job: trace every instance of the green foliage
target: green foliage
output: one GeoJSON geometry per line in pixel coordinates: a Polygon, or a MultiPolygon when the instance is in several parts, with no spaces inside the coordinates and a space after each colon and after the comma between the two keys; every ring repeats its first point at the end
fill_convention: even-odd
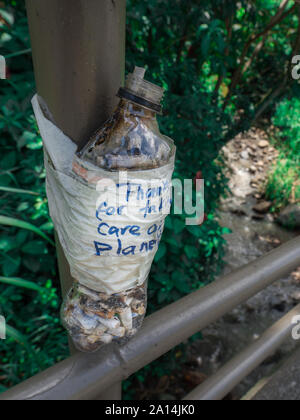
{"type": "MultiPolygon", "coordinates": [[[[60,325],[59,316],[60,299],[58,291],[59,285],[56,268],[56,256],[53,238],[53,226],[49,217],[45,189],[45,175],[41,145],[41,140],[38,133],[30,101],[35,90],[31,56],[25,53],[6,60],[12,77],[8,81],[0,81],[0,226],[0,311],[5,317],[8,325],[6,341],[0,341],[0,374],[2,391],[65,358],[68,354],[67,336],[60,325]]],[[[6,23],[0,22],[0,53],[7,56],[29,48],[29,37],[23,2],[18,2],[13,15],[8,8],[4,17],[6,23]],[[14,19],[16,23],[12,25],[14,19]]]]}
{"type": "MultiPolygon", "coordinates": [[[[277,11],[280,1],[259,2],[215,0],[210,2],[190,1],[151,1],[129,0],[127,34],[127,70],[131,71],[134,65],[146,66],[150,69],[147,77],[166,88],[165,111],[159,123],[163,131],[176,140],[177,152],[176,178],[193,178],[200,169],[205,179],[205,201],[208,218],[204,225],[187,228],[184,222],[185,216],[172,215],[167,221],[164,235],[149,282],[150,309],[154,310],[161,306],[172,302],[213,280],[222,264],[224,230],[220,228],[214,216],[219,197],[227,190],[221,169],[215,162],[222,145],[238,130],[248,127],[260,106],[263,98],[267,98],[275,85],[280,83],[291,53],[297,29],[295,14],[283,20],[281,30],[271,31],[266,40],[265,46],[245,72],[241,71],[239,82],[233,89],[231,83],[239,68],[239,62],[245,47],[254,34],[263,30],[277,11]],[[289,40],[286,36],[286,27],[291,35],[289,40]]],[[[175,360],[170,354],[151,365],[151,372],[160,376],[175,360]]],[[[139,380],[143,382],[149,373],[148,367],[139,372],[139,380]]],[[[243,60],[246,65],[256,47],[255,42],[243,60]]],[[[125,386],[130,395],[130,385],[128,381],[125,386]]]]}
{"type": "Polygon", "coordinates": [[[270,171],[267,188],[267,197],[274,202],[274,210],[277,211],[292,201],[300,201],[300,185],[299,181],[300,177],[300,100],[297,98],[290,99],[286,98],[277,106],[276,113],[273,119],[273,122],[276,128],[275,135],[275,143],[280,151],[279,157],[271,173],[270,171]]]}
{"type": "Polygon", "coordinates": [[[286,153],[294,156],[299,168],[300,152],[300,99],[296,98],[283,100],[278,106],[273,121],[274,125],[280,129],[278,132],[278,136],[281,141],[281,145],[282,149],[286,151],[286,153]]]}
{"type": "MultiPolygon", "coordinates": [[[[0,225],[12,226],[13,227],[25,229],[34,232],[40,236],[44,239],[48,241],[51,245],[55,246],[54,242],[46,235],[42,232],[42,230],[31,224],[20,220],[0,215],[0,225]]],[[[40,242],[36,241],[32,241],[32,242],[25,245],[24,246],[28,251],[27,253],[39,254],[40,252],[41,246],[43,246],[43,244],[40,240],[40,242]]]]}
{"type": "Polygon", "coordinates": [[[18,278],[12,278],[4,277],[0,277],[0,283],[2,283],[16,286],[37,291],[44,293],[47,290],[36,284],[34,282],[28,281],[18,278]]]}
{"type": "MultiPolygon", "coordinates": [[[[200,169],[205,180],[205,200],[207,220],[203,225],[186,228],[184,221],[186,216],[172,215],[166,222],[166,228],[149,283],[150,311],[172,302],[213,280],[222,265],[224,230],[220,228],[215,218],[215,211],[219,198],[226,190],[226,181],[223,177],[221,167],[215,163],[219,151],[227,140],[238,130],[248,128],[256,113],[260,108],[263,98],[267,98],[276,83],[280,83],[291,53],[297,29],[297,19],[294,14],[282,20],[282,30],[271,31],[262,50],[246,69],[241,69],[238,83],[232,88],[232,81],[237,74],[244,49],[251,38],[265,28],[277,11],[280,1],[259,2],[216,0],[205,2],[192,0],[182,1],[151,1],[129,0],[127,34],[127,70],[131,71],[134,65],[147,66],[149,70],[147,76],[155,83],[161,84],[166,90],[164,113],[160,120],[161,129],[176,140],[177,152],[176,178],[193,178],[200,169]],[[287,29],[292,36],[289,40],[286,36],[287,29]]],[[[171,366],[174,358],[169,355],[150,365],[152,371],[159,375],[166,371],[168,361],[171,366]]],[[[250,47],[243,64],[248,64],[259,40],[250,47]]],[[[139,380],[143,381],[150,371],[146,368],[139,373],[139,380]]],[[[131,387],[126,383],[126,390],[131,387]]]]}
{"type": "MultiPolygon", "coordinates": [[[[175,178],[184,179],[193,179],[197,172],[201,170],[206,181],[205,202],[208,219],[203,226],[186,227],[185,222],[186,215],[173,215],[167,219],[165,231],[149,282],[150,308],[152,310],[169,303],[213,280],[216,273],[220,267],[223,241],[222,232],[214,217],[214,212],[220,195],[224,193],[226,186],[220,167],[213,163],[225,141],[225,135],[232,123],[230,116],[216,103],[210,84],[206,88],[207,72],[200,67],[205,64],[205,57],[215,55],[218,61],[224,49],[221,22],[218,18],[210,19],[205,16],[205,9],[196,2],[171,2],[153,1],[149,2],[131,0],[128,5],[127,46],[127,70],[131,71],[134,65],[148,66],[147,78],[165,87],[166,91],[164,114],[160,119],[160,128],[169,136],[175,139],[177,147],[177,157],[175,178]],[[198,60],[188,54],[193,42],[200,42],[198,60]],[[181,20],[185,15],[184,24],[181,20]]],[[[218,64],[210,62],[217,68],[218,64]]]]}

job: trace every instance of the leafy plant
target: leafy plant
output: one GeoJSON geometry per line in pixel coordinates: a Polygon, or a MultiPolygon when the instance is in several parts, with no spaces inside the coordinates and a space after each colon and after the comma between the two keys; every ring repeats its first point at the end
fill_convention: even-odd
{"type": "Polygon", "coordinates": [[[59,317],[60,296],[58,291],[59,285],[56,267],[56,256],[53,237],[53,225],[49,217],[45,189],[45,176],[41,143],[30,102],[35,90],[31,57],[29,52],[29,35],[23,2],[9,2],[15,8],[0,9],[0,53],[6,56],[10,74],[10,79],[0,82],[0,222],[0,313],[5,317],[7,324],[7,339],[0,342],[0,371],[1,383],[0,392],[63,359],[69,354],[67,336],[60,324],[59,317]]]}
{"type": "Polygon", "coordinates": [[[268,198],[274,202],[274,211],[277,211],[291,202],[296,202],[300,200],[300,185],[299,181],[300,177],[300,100],[297,98],[286,98],[277,106],[276,113],[273,119],[273,122],[276,128],[274,141],[280,152],[278,160],[269,175],[267,187],[266,191],[268,198]]]}

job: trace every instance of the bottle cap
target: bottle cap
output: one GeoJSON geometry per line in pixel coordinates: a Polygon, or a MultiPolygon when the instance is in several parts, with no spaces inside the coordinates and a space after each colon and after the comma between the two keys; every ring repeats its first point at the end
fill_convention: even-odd
{"type": "Polygon", "coordinates": [[[158,113],[161,113],[162,109],[161,103],[164,93],[164,89],[160,87],[145,80],[144,78],[146,71],[146,69],[139,67],[135,67],[134,72],[129,74],[126,80],[125,88],[120,88],[118,95],[120,97],[131,101],[149,109],[153,110],[158,113]]]}

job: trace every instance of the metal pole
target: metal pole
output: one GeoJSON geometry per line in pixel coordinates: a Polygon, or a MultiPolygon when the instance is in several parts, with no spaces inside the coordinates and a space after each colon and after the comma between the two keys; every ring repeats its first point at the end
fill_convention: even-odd
{"type": "MultiPolygon", "coordinates": [[[[298,344],[297,349],[292,355],[274,375],[269,378],[265,380],[265,384],[258,389],[256,394],[252,395],[251,401],[265,401],[269,400],[278,401],[276,400],[285,401],[300,401],[300,388],[299,384],[300,374],[300,348],[298,344]]],[[[247,400],[245,396],[244,400],[247,400]]]]}
{"type": "Polygon", "coordinates": [[[292,322],[294,317],[300,315],[300,304],[269,329],[255,342],[220,369],[216,374],[211,377],[185,397],[184,400],[221,400],[237,385],[276,350],[277,350],[284,341],[289,338],[292,339],[291,331],[294,326],[292,322]]]}
{"type": "MultiPolygon", "coordinates": [[[[126,0],[26,0],[36,82],[38,94],[46,103],[52,116],[52,120],[71,138],[79,145],[87,141],[89,137],[111,114],[117,103],[116,92],[123,81],[125,70],[125,42],[126,0]]],[[[63,294],[71,287],[72,282],[69,267],[59,242],[57,240],[58,261],[63,294]]],[[[114,398],[118,395],[114,392],[114,398]]]]}
{"type": "Polygon", "coordinates": [[[105,347],[96,354],[86,355],[78,354],[64,361],[19,385],[13,389],[1,395],[0,400],[57,400],[87,400],[96,398],[101,391],[108,388],[118,381],[126,379],[132,374],[159,357],[197,332],[209,325],[277,280],[292,272],[300,263],[300,236],[276,249],[270,253],[233,273],[159,311],[147,318],[141,331],[128,343],[122,347],[112,345],[105,347]]]}

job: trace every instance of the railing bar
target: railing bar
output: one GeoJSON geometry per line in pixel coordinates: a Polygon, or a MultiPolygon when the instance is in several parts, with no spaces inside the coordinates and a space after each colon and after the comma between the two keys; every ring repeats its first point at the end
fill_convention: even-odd
{"type": "Polygon", "coordinates": [[[300,401],[300,395],[299,381],[300,375],[300,346],[299,344],[292,354],[278,370],[270,377],[266,378],[264,385],[263,383],[257,390],[252,389],[252,395],[248,394],[243,397],[243,401],[267,401],[271,400],[276,401],[300,401]]]}
{"type": "Polygon", "coordinates": [[[132,374],[224,315],[274,282],[288,274],[300,264],[300,237],[297,237],[261,258],[231,274],[155,313],[147,318],[142,329],[131,341],[121,348],[114,345],[105,347],[97,353],[90,355],[78,354],[41,373],[0,396],[0,400],[18,399],[45,400],[83,400],[96,399],[100,392],[108,388],[117,382],[127,378],[132,374]]]}
{"type": "Polygon", "coordinates": [[[122,400],[122,384],[123,383],[120,382],[116,383],[106,390],[101,392],[99,396],[95,399],[97,400],[102,401],[113,401],[122,400]]]}
{"type": "Polygon", "coordinates": [[[237,385],[265,360],[277,350],[288,337],[292,338],[292,329],[294,325],[292,323],[293,318],[300,315],[300,304],[284,317],[270,328],[255,342],[249,346],[225,365],[215,374],[185,397],[184,400],[221,400],[237,385]]]}

